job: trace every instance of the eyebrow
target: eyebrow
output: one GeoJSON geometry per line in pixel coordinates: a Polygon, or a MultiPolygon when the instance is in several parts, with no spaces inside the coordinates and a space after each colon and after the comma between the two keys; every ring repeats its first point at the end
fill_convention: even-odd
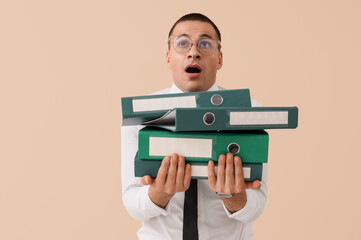
{"type": "Polygon", "coordinates": [[[176,37],[183,37],[183,36],[191,38],[190,37],[188,34],[181,34],[176,37]]]}
{"type": "MultiPolygon", "coordinates": [[[[198,37],[201,38],[208,38],[212,39],[212,37],[210,35],[206,34],[202,34],[198,37]]],[[[190,35],[186,34],[181,34],[177,36],[179,37],[183,37],[184,36],[190,38],[190,35]]]]}
{"type": "Polygon", "coordinates": [[[204,37],[212,39],[212,37],[210,35],[206,34],[201,34],[200,37],[203,38],[204,37]]]}

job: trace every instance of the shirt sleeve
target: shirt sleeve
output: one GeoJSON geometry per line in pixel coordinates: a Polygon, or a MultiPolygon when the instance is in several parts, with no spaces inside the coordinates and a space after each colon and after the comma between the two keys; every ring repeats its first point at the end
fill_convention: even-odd
{"type": "Polygon", "coordinates": [[[246,189],[247,199],[246,205],[240,210],[232,214],[228,210],[222,201],[223,206],[227,216],[233,219],[246,223],[250,223],[256,220],[262,213],[264,209],[266,203],[267,197],[267,186],[268,170],[268,166],[265,162],[263,165],[263,169],[261,185],[260,189],[256,190],[252,189],[246,189]]]}
{"type": "Polygon", "coordinates": [[[134,177],[134,158],[136,153],[138,149],[138,132],[141,127],[139,126],[123,126],[121,132],[121,164],[122,186],[122,197],[123,203],[126,209],[131,216],[136,219],[140,221],[144,221],[153,217],[163,215],[167,215],[169,214],[172,201],[170,201],[165,209],[158,206],[151,201],[148,194],[149,186],[142,185],[140,181],[141,177],[134,177]]]}

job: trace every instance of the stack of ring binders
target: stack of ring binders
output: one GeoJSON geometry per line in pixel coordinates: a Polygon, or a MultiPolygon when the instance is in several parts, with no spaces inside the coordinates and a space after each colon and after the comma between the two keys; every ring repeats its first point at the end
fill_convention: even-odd
{"type": "Polygon", "coordinates": [[[199,179],[208,179],[208,161],[213,160],[216,166],[220,154],[231,153],[235,156],[239,156],[242,160],[244,175],[246,181],[262,180],[262,174],[263,164],[268,163],[268,154],[269,138],[268,133],[263,129],[289,129],[296,128],[298,124],[298,107],[251,107],[251,101],[249,89],[238,89],[234,90],[227,90],[173,94],[126,97],[122,97],[123,126],[136,125],[145,125],[139,132],[139,142],[138,151],[135,157],[135,177],[147,176],[156,177],[159,168],[164,157],[176,153],[185,157],[186,163],[191,163],[192,173],[192,178],[199,179]]]}

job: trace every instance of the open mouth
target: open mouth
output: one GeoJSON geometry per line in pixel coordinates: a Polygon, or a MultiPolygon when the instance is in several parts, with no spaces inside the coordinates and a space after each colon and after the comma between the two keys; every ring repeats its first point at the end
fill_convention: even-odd
{"type": "Polygon", "coordinates": [[[203,70],[197,65],[189,65],[191,66],[187,66],[185,70],[187,73],[199,73],[203,70]]]}

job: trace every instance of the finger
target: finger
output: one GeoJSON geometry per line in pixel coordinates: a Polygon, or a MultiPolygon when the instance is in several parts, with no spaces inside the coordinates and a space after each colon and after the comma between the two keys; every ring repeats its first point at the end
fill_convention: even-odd
{"type": "Polygon", "coordinates": [[[233,155],[230,153],[228,153],[226,157],[226,165],[225,172],[226,170],[225,183],[225,189],[227,189],[227,192],[232,193],[235,185],[235,179],[234,174],[235,176],[234,167],[234,162],[233,155]]]}
{"type": "Polygon", "coordinates": [[[217,187],[223,188],[225,181],[225,166],[226,158],[224,154],[221,154],[219,157],[218,162],[217,177],[217,181],[216,183],[217,187]]]}
{"type": "Polygon", "coordinates": [[[261,182],[257,180],[250,182],[246,182],[247,188],[250,189],[256,189],[254,190],[260,189],[261,185],[261,182]]]}
{"type": "Polygon", "coordinates": [[[164,185],[164,184],[166,180],[170,163],[170,158],[169,156],[165,156],[158,171],[156,179],[159,184],[164,185]]]}
{"type": "Polygon", "coordinates": [[[214,163],[212,160],[208,162],[208,181],[210,189],[215,190],[215,188],[217,180],[215,173],[214,163]]]}
{"type": "Polygon", "coordinates": [[[148,175],[146,175],[141,178],[141,183],[144,185],[151,185],[154,181],[155,180],[148,175]]]}
{"type": "Polygon", "coordinates": [[[183,188],[185,169],[185,160],[183,156],[179,156],[178,159],[178,164],[177,169],[176,180],[175,185],[176,183],[176,188],[180,190],[180,189],[184,189],[183,188]]]}
{"type": "Polygon", "coordinates": [[[172,156],[170,160],[170,165],[168,171],[167,179],[165,184],[173,187],[175,183],[176,179],[177,170],[178,164],[178,155],[176,154],[172,154],[172,156]]]}
{"type": "Polygon", "coordinates": [[[188,189],[190,185],[191,179],[191,166],[189,163],[187,164],[186,165],[184,179],[184,184],[183,182],[184,189],[183,189],[184,191],[188,189]]]}
{"type": "Polygon", "coordinates": [[[239,156],[235,156],[234,160],[235,170],[235,184],[236,192],[240,192],[244,190],[245,183],[244,179],[244,175],[241,158],[239,156]]]}

